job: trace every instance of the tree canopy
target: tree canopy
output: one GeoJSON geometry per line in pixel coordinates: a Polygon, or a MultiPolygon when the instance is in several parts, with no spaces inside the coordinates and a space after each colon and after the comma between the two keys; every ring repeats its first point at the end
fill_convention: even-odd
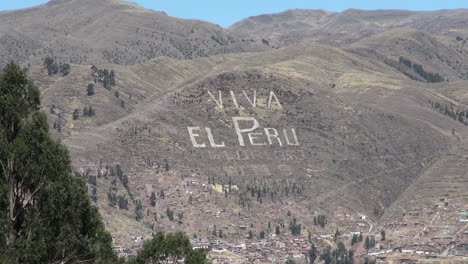
{"type": "Polygon", "coordinates": [[[46,115],[40,111],[40,92],[27,77],[25,72],[17,65],[11,62],[0,73],[0,235],[0,263],[71,263],[79,261],[98,263],[114,263],[118,260],[112,250],[112,237],[106,232],[97,208],[91,205],[87,193],[86,186],[81,176],[73,174],[67,149],[50,137],[46,115]]]}
{"type": "Polygon", "coordinates": [[[133,262],[137,264],[156,263],[177,263],[178,260],[184,259],[186,264],[203,264],[207,263],[206,259],[206,255],[204,251],[200,249],[193,249],[187,236],[181,232],[171,233],[166,235],[160,232],[159,232],[150,240],[145,242],[142,249],[139,253],[137,259],[133,262]]]}

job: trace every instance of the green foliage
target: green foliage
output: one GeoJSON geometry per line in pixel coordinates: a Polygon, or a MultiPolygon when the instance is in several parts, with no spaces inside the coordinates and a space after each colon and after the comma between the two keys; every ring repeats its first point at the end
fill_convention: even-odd
{"type": "Polygon", "coordinates": [[[337,248],[332,251],[331,251],[330,247],[326,248],[320,256],[320,258],[323,262],[325,264],[354,264],[354,252],[351,250],[348,251],[343,243],[344,242],[339,241],[337,245],[337,248]]]}
{"type": "Polygon", "coordinates": [[[457,121],[466,126],[468,126],[468,110],[460,109],[455,109],[453,105],[452,104],[448,105],[446,103],[443,107],[442,104],[438,102],[431,102],[431,106],[436,110],[445,115],[457,121]]]}
{"type": "Polygon", "coordinates": [[[89,177],[88,175],[88,183],[94,186],[97,186],[97,177],[95,176],[90,175],[89,177]]]}
{"type": "Polygon", "coordinates": [[[366,238],[364,247],[367,249],[370,249],[375,247],[375,239],[372,235],[371,237],[367,236],[366,238]]]}
{"type": "Polygon", "coordinates": [[[73,120],[77,120],[79,117],[79,113],[78,109],[75,109],[73,113],[73,120]]]}
{"type": "Polygon", "coordinates": [[[302,227],[301,225],[297,223],[297,219],[295,218],[293,218],[293,219],[290,223],[289,227],[292,234],[293,235],[300,235],[302,227]]]}
{"type": "Polygon", "coordinates": [[[117,199],[118,199],[118,205],[119,209],[123,209],[128,210],[128,201],[124,196],[120,196],[120,194],[117,199]]]}
{"type": "Polygon", "coordinates": [[[97,190],[96,187],[93,186],[92,191],[92,199],[94,203],[97,203],[98,198],[97,194],[97,190]]]}
{"type": "Polygon", "coordinates": [[[135,217],[138,222],[139,220],[143,219],[142,206],[141,202],[140,200],[136,200],[135,209],[135,217]]]}
{"type": "Polygon", "coordinates": [[[102,70],[93,65],[91,68],[93,76],[95,76],[95,80],[94,78],[95,83],[98,82],[102,82],[104,88],[110,90],[112,86],[115,86],[115,73],[112,69],[110,72],[106,69],[104,69],[102,70]]]}
{"type": "Polygon", "coordinates": [[[87,90],[87,95],[90,96],[94,95],[95,91],[94,88],[94,84],[90,83],[89,85],[88,83],[87,90]]]}
{"type": "Polygon", "coordinates": [[[308,254],[309,264],[314,264],[317,257],[317,250],[314,244],[312,244],[311,247],[311,249],[309,249],[308,254]]]}
{"type": "Polygon", "coordinates": [[[71,68],[69,64],[67,63],[57,63],[54,59],[50,57],[46,57],[44,60],[44,66],[47,70],[48,71],[48,75],[54,75],[60,72],[64,76],[68,75],[71,71],[71,68]]]}
{"type": "Polygon", "coordinates": [[[430,83],[444,82],[444,78],[437,73],[432,73],[425,71],[422,65],[415,63],[414,63],[408,59],[400,56],[399,61],[402,65],[403,64],[413,71],[425,80],[430,83]]]}
{"type": "Polygon", "coordinates": [[[376,264],[376,260],[370,260],[366,257],[364,260],[364,264],[376,264]]]}
{"type": "Polygon", "coordinates": [[[86,260],[92,260],[96,263],[110,263],[118,261],[112,250],[112,238],[105,230],[97,208],[90,205],[86,185],[82,176],[72,174],[68,152],[65,147],[51,138],[45,113],[39,112],[40,103],[38,90],[28,81],[25,73],[15,63],[9,63],[0,74],[0,242],[0,259],[2,263],[73,263],[86,260]]]}
{"type": "Polygon", "coordinates": [[[327,222],[326,216],[324,215],[319,215],[316,220],[316,226],[317,224],[319,225],[323,228],[324,228],[327,222]]]}
{"type": "Polygon", "coordinates": [[[95,115],[95,110],[90,106],[89,108],[87,107],[86,106],[83,110],[83,116],[87,117],[91,117],[95,115]]]}
{"type": "Polygon", "coordinates": [[[115,73],[112,69],[109,74],[109,85],[111,86],[115,86],[115,73]]]}
{"type": "Polygon", "coordinates": [[[110,186],[109,192],[107,194],[109,205],[109,206],[114,207],[116,206],[118,201],[116,193],[113,191],[111,187],[110,186]]]}
{"type": "Polygon", "coordinates": [[[63,63],[65,64],[61,64],[59,65],[60,71],[64,77],[65,76],[67,75],[71,72],[71,68],[69,64],[67,63],[63,63]]]}
{"type": "Polygon", "coordinates": [[[156,197],[155,192],[153,192],[151,193],[150,202],[150,203],[153,208],[156,204],[156,197]]]}
{"type": "Polygon", "coordinates": [[[169,208],[166,209],[166,214],[170,221],[173,221],[174,219],[174,212],[169,208]]]}
{"type": "Polygon", "coordinates": [[[206,259],[206,254],[204,251],[197,249],[193,249],[187,236],[180,232],[165,235],[162,233],[158,233],[150,240],[145,242],[142,249],[139,253],[135,262],[139,264],[156,263],[160,263],[172,261],[172,263],[177,263],[177,260],[185,259],[184,263],[191,264],[203,264],[208,263],[206,259]]]}

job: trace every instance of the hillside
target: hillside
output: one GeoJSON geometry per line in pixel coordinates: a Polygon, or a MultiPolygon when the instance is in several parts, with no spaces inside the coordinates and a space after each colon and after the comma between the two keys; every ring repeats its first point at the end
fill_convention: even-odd
{"type": "Polygon", "coordinates": [[[366,10],[350,9],[340,12],[331,12],[320,10],[294,9],[278,13],[249,17],[234,24],[227,29],[231,32],[251,37],[257,40],[265,39],[271,46],[279,47],[304,41],[311,41],[334,46],[344,46],[379,33],[398,28],[410,28],[432,34],[447,36],[454,39],[459,36],[464,38],[468,37],[466,17],[468,13],[467,9],[444,10],[420,12],[401,10],[366,10]]]}
{"type": "Polygon", "coordinates": [[[0,55],[6,61],[13,59],[24,64],[31,63],[41,63],[45,57],[50,56],[63,63],[86,64],[101,64],[105,63],[120,64],[131,64],[142,63],[158,56],[165,56],[184,59],[209,56],[214,54],[249,51],[260,51],[268,48],[264,44],[248,41],[243,41],[235,37],[219,26],[198,20],[191,20],[175,18],[168,16],[164,13],[145,9],[135,4],[114,0],[93,1],[89,0],[54,0],[43,5],[26,9],[0,12],[0,55]]]}
{"type": "MultiPolygon", "coordinates": [[[[385,63],[331,47],[313,44],[301,44],[267,52],[220,55],[189,60],[158,58],[147,63],[131,67],[111,65],[102,66],[116,71],[116,86],[108,90],[96,83],[96,93],[91,96],[86,95],[86,84],[92,80],[90,67],[73,65],[71,74],[60,78],[48,76],[42,67],[31,69],[32,73],[41,85],[46,109],[56,103],[57,112],[48,115],[52,123],[62,111],[62,133],[52,132],[70,147],[76,169],[93,173],[104,166],[120,164],[126,173],[133,199],[142,201],[144,210],[152,211],[146,185],[158,192],[173,193],[180,178],[219,184],[231,184],[239,187],[239,193],[226,201],[217,201],[214,206],[221,208],[237,208],[243,214],[251,214],[249,209],[288,202],[290,210],[302,210],[302,221],[309,221],[318,212],[330,214],[336,206],[343,206],[357,213],[372,215],[374,211],[379,212],[376,217],[390,207],[430,164],[446,151],[447,141],[443,116],[429,109],[423,83],[409,80],[406,76],[385,63]],[[240,147],[231,121],[234,116],[254,117],[261,126],[288,130],[291,143],[291,127],[297,134],[299,146],[258,146],[240,147]],[[215,143],[224,142],[226,148],[194,148],[187,131],[189,126],[212,127],[215,143]],[[274,110],[267,107],[269,91],[274,91],[283,108],[274,110]],[[268,188],[268,191],[260,200],[250,197],[248,188],[268,188]],[[208,91],[218,100],[217,90],[222,91],[225,107],[220,111],[208,91]],[[81,108],[89,105],[96,109],[96,116],[82,117],[81,108]],[[257,93],[258,105],[254,109],[244,95],[243,90],[252,101],[252,94],[257,93]],[[230,95],[232,89],[242,109],[236,109],[230,95]],[[73,121],[72,112],[77,104],[80,111],[79,119],[73,121]],[[369,102],[388,101],[392,103],[375,105],[369,102]],[[70,101],[58,101],[57,98],[74,98],[70,101]],[[123,108],[119,104],[120,99],[126,102],[123,108]],[[119,91],[120,97],[115,98],[115,91],[119,91]],[[243,206],[235,205],[238,198],[243,206]],[[76,86],[64,86],[72,82],[76,86]],[[411,111],[399,111],[410,107],[411,111]],[[269,156],[269,152],[280,156],[269,156]]],[[[127,212],[109,206],[106,197],[112,185],[112,180],[100,178],[97,185],[98,201],[111,230],[122,236],[130,227],[143,233],[157,222],[145,216],[143,226],[133,219],[134,205],[130,204],[127,212]]],[[[212,203],[199,201],[194,207],[173,209],[191,215],[191,220],[178,227],[187,231],[197,229],[204,216],[192,211],[212,203]]],[[[175,194],[183,205],[187,203],[187,195],[175,194]]],[[[118,194],[127,196],[125,188],[115,187],[118,194]]],[[[268,216],[260,214],[256,218],[267,222],[268,216]]],[[[204,133],[197,139],[209,144],[204,133]]],[[[156,211],[167,210],[162,202],[156,211]]],[[[286,136],[282,135],[280,141],[286,145],[286,136]]]]}
{"type": "Polygon", "coordinates": [[[403,73],[410,78],[424,82],[434,82],[464,80],[468,79],[468,51],[464,46],[464,42],[458,41],[441,36],[437,36],[411,29],[405,28],[403,29],[396,29],[381,33],[351,44],[346,49],[361,55],[379,60],[395,68],[403,73]],[[416,69],[418,64],[421,69],[416,69]],[[443,78],[435,78],[438,75],[443,78]]]}

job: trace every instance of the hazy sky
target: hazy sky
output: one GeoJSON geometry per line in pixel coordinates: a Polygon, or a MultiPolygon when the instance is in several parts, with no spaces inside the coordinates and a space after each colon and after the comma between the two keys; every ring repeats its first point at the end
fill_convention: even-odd
{"type": "MultiPolygon", "coordinates": [[[[229,1],[225,0],[133,0],[143,7],[160,11],[164,11],[170,15],[183,18],[195,18],[211,22],[226,27],[237,21],[250,16],[267,13],[274,13],[294,8],[325,9],[335,11],[341,11],[348,8],[367,9],[399,9],[422,10],[448,9],[461,8],[468,8],[468,1],[466,0],[401,0],[384,1],[372,0],[341,0],[339,1],[329,0],[233,0],[229,1]]],[[[47,2],[47,0],[0,0],[0,10],[8,10],[35,6],[47,2]]]]}

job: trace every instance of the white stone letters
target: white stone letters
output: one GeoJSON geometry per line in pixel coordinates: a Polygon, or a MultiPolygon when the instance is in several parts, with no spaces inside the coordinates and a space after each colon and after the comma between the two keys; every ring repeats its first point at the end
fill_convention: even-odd
{"type": "MultiPolygon", "coordinates": [[[[257,146],[276,145],[281,147],[288,146],[300,146],[295,128],[288,129],[283,127],[281,134],[278,129],[269,127],[261,128],[257,119],[253,117],[244,117],[238,116],[232,118],[235,135],[237,135],[237,142],[240,147],[251,146],[257,146]]],[[[225,141],[216,140],[211,128],[207,127],[203,129],[199,127],[187,127],[191,143],[194,148],[204,148],[208,147],[215,148],[226,148],[225,141]]],[[[275,93],[271,90],[268,97],[261,101],[266,108],[272,111],[283,108],[275,93]]],[[[257,93],[255,89],[251,97],[249,97],[245,91],[241,91],[252,108],[258,107],[257,102],[257,93]]],[[[208,94],[220,109],[224,109],[222,91],[218,91],[217,99],[209,90],[208,94]]],[[[239,103],[244,103],[243,107],[249,107],[249,105],[245,105],[245,101],[238,101],[234,92],[230,89],[231,102],[234,107],[238,109],[241,107],[239,103]]]]}
{"type": "Polygon", "coordinates": [[[197,140],[194,138],[199,136],[199,134],[197,134],[193,131],[198,130],[199,132],[200,128],[201,127],[187,127],[193,147],[198,148],[203,148],[207,146],[203,143],[204,144],[199,144],[195,141],[197,140]]]}
{"type": "MultiPolygon", "coordinates": [[[[259,126],[258,122],[255,118],[251,117],[233,117],[232,119],[233,121],[235,130],[238,137],[239,145],[241,146],[245,146],[244,140],[242,134],[243,133],[251,132],[258,128],[259,126]],[[253,125],[249,128],[245,128],[241,129],[239,123],[239,121],[246,121],[244,122],[252,121],[253,123],[253,125]]],[[[249,138],[252,145],[252,139],[249,135],[249,138]]]]}
{"type": "MultiPolygon", "coordinates": [[[[291,146],[299,146],[299,142],[294,128],[288,129],[283,129],[283,135],[279,134],[277,129],[273,128],[261,128],[259,123],[254,117],[232,117],[234,128],[239,146],[243,147],[249,145],[254,146],[277,145],[283,148],[283,142],[286,142],[286,145],[291,146]],[[248,139],[248,143],[244,138],[246,135],[248,139]]],[[[195,148],[205,148],[208,144],[197,142],[196,138],[202,136],[197,132],[201,131],[201,127],[188,127],[190,137],[192,144],[195,148]]],[[[209,144],[213,148],[221,148],[225,147],[225,141],[217,141],[221,143],[217,143],[210,128],[205,127],[205,129],[209,144]]]]}
{"type": "Polygon", "coordinates": [[[268,108],[272,108],[271,107],[273,96],[276,102],[272,102],[276,104],[277,104],[279,108],[283,108],[282,107],[278,99],[272,90],[271,92],[270,90],[270,95],[268,101],[268,108]]]}
{"type": "Polygon", "coordinates": [[[208,137],[211,147],[217,148],[221,147],[225,147],[225,143],[223,141],[219,144],[216,144],[215,142],[210,128],[206,127],[205,129],[207,133],[208,137]]]}
{"type": "MultiPolygon", "coordinates": [[[[276,95],[273,91],[270,91],[269,94],[266,107],[271,109],[273,105],[276,105],[281,110],[282,106],[278,99],[276,95]]],[[[220,109],[224,109],[222,92],[218,90],[218,98],[217,98],[209,91],[207,91],[212,100],[213,100],[220,109]]],[[[251,107],[257,107],[257,94],[256,90],[253,91],[253,95],[252,100],[243,89],[242,93],[245,97],[251,107]]],[[[232,100],[232,104],[238,109],[240,108],[240,104],[238,102],[236,95],[231,89],[229,92],[232,100]]],[[[246,107],[248,106],[243,106],[246,107]]]]}

